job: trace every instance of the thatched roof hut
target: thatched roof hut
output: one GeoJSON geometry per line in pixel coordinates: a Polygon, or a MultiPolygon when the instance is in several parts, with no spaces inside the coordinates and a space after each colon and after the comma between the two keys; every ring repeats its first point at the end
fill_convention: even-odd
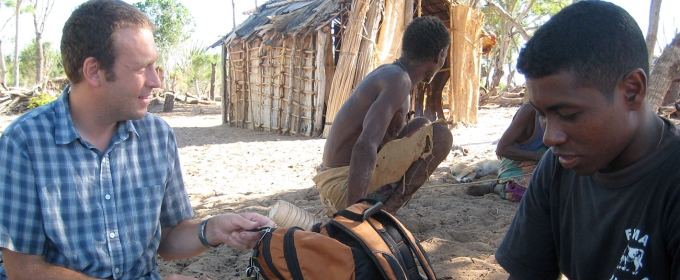
{"type": "MultiPolygon", "coordinates": [[[[276,132],[283,134],[303,134],[309,136],[319,136],[331,125],[338,108],[366,74],[379,65],[396,59],[400,52],[401,34],[414,15],[435,15],[450,26],[452,12],[455,5],[446,0],[271,0],[261,6],[246,20],[216,45],[222,44],[223,56],[223,122],[245,128],[276,132]]],[[[452,27],[452,38],[466,28],[464,23],[460,28],[452,27]]],[[[476,34],[467,41],[477,42],[476,34]]],[[[453,69],[450,64],[445,70],[453,69]]]]}

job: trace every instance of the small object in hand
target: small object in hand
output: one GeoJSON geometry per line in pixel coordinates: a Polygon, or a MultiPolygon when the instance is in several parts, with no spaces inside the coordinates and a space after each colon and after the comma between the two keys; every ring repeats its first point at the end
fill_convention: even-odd
{"type": "Polygon", "coordinates": [[[269,229],[269,227],[258,227],[254,229],[247,230],[245,231],[251,232],[255,232],[266,231],[264,230],[269,229]]]}

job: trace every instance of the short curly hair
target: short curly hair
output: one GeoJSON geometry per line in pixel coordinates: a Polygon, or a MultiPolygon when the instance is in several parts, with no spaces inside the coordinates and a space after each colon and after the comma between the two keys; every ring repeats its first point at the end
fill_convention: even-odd
{"type": "Polygon", "coordinates": [[[641,68],[649,78],[649,66],[647,48],[644,36],[636,22],[630,14],[623,9],[611,3],[600,1],[580,1],[563,9],[536,31],[534,35],[526,44],[520,52],[516,68],[528,79],[541,78],[565,72],[574,73],[578,86],[599,89],[610,101],[619,79],[634,69],[641,68]]]}
{"type": "Polygon", "coordinates": [[[415,19],[409,24],[402,38],[402,56],[418,61],[423,61],[435,57],[442,50],[448,47],[451,41],[449,31],[440,19],[433,16],[423,16],[415,19]]]}
{"type": "Polygon", "coordinates": [[[132,5],[120,0],[90,0],[80,5],[71,15],[64,25],[62,33],[61,46],[62,61],[65,72],[71,84],[77,84],[83,79],[82,66],[87,57],[93,57],[98,60],[102,69],[106,71],[106,81],[115,81],[115,75],[113,69],[117,55],[115,47],[115,38],[114,34],[118,29],[132,27],[154,30],[153,24],[144,13],[132,5]]]}

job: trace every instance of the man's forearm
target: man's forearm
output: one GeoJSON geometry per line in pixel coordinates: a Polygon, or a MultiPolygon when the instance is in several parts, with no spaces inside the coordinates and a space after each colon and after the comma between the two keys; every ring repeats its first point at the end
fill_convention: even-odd
{"type": "Polygon", "coordinates": [[[164,259],[168,261],[190,258],[205,252],[207,249],[201,243],[198,237],[198,228],[201,221],[195,220],[187,220],[180,222],[177,226],[170,228],[162,228],[163,234],[158,251],[159,255],[164,259]]]}
{"type": "Polygon", "coordinates": [[[67,280],[88,280],[95,279],[76,271],[70,269],[49,264],[44,262],[44,257],[42,256],[31,255],[15,252],[3,248],[2,252],[5,269],[8,279],[53,279],[58,280],[62,279],[67,280]]]}
{"type": "Polygon", "coordinates": [[[365,148],[359,147],[354,147],[353,151],[350,166],[347,191],[347,206],[349,206],[361,199],[366,197],[367,193],[366,193],[372,177],[372,174],[375,168],[376,156],[375,149],[365,148]]]}

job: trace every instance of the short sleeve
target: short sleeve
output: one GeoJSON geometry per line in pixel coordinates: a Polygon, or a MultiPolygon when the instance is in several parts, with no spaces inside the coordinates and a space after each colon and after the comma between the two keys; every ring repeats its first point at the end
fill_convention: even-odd
{"type": "MultiPolygon", "coordinates": [[[[3,134],[0,138],[0,214],[0,247],[23,253],[35,255],[41,255],[45,253],[45,237],[41,213],[39,208],[40,204],[33,173],[33,166],[25,148],[7,134],[3,134]]],[[[13,132],[10,134],[18,134],[13,132]]]]}
{"type": "Polygon", "coordinates": [[[161,227],[169,227],[176,226],[180,221],[191,219],[194,215],[183,180],[179,154],[174,133],[170,129],[167,141],[167,151],[170,162],[168,176],[161,209],[160,219],[161,227]]]}
{"type": "Polygon", "coordinates": [[[556,172],[555,167],[556,160],[553,154],[549,151],[535,170],[526,193],[522,199],[509,229],[495,255],[498,262],[509,274],[520,279],[557,279],[559,272],[555,238],[552,229],[550,207],[550,193],[556,172]]]}

